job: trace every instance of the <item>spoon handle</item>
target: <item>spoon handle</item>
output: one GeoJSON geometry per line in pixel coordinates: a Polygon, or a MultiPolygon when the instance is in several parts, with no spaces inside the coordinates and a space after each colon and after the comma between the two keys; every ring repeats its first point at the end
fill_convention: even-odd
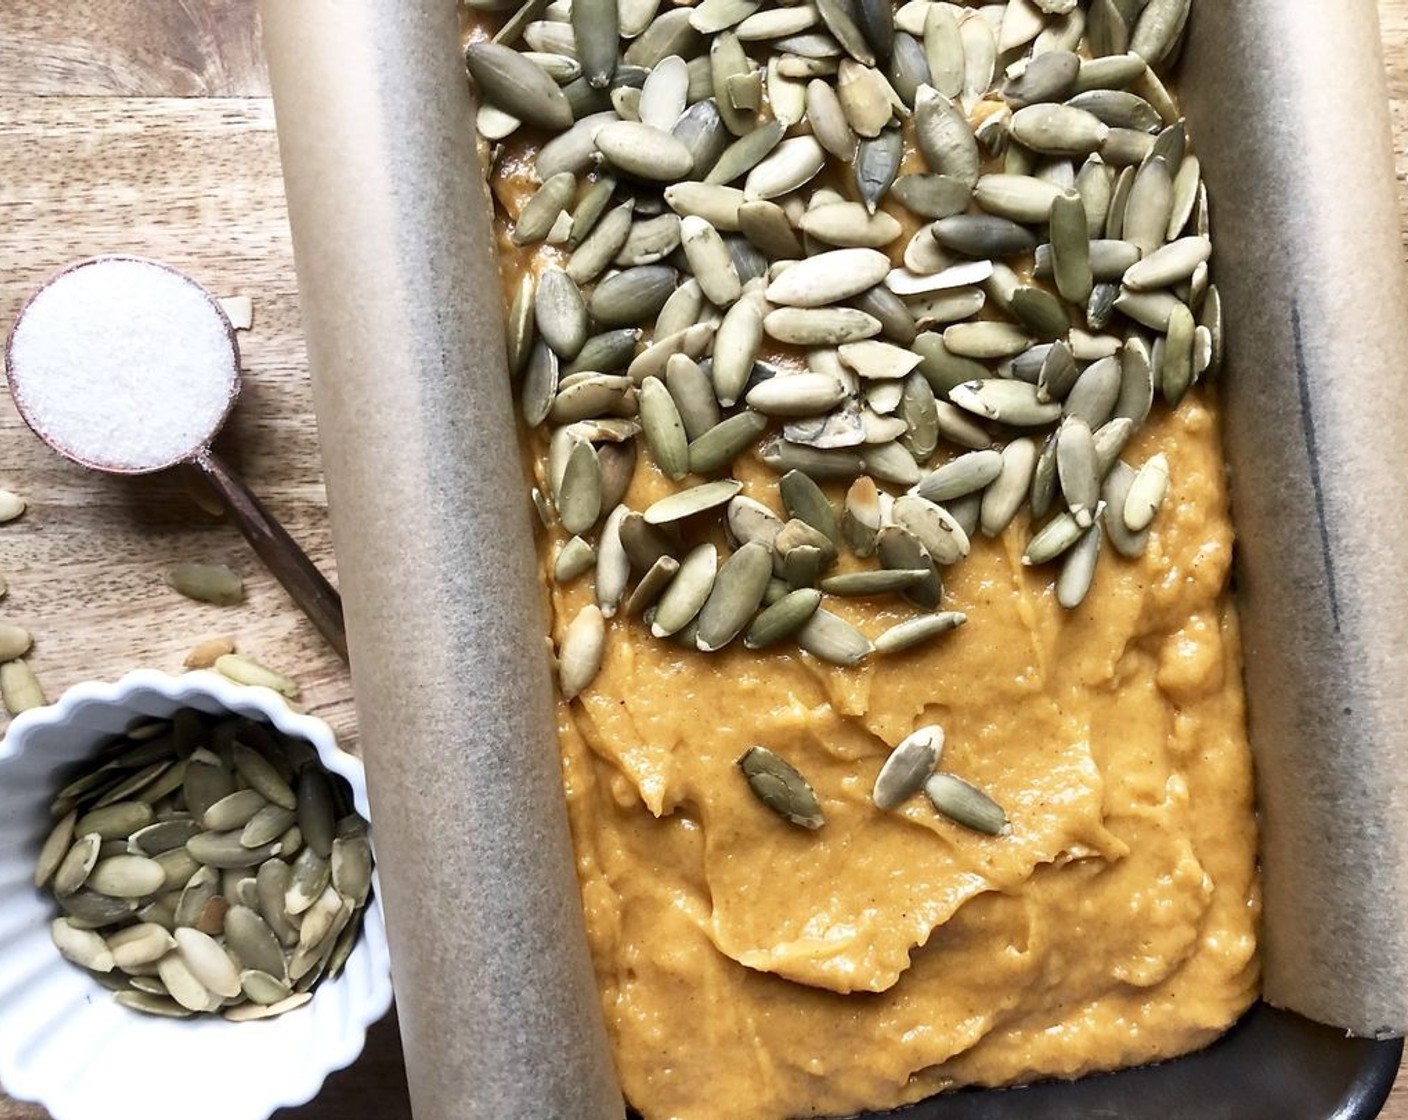
{"type": "Polygon", "coordinates": [[[254,550],[336,652],[345,660],[348,655],[341,600],[338,592],[241,479],[213,451],[206,449],[190,461],[217,493],[239,528],[254,550]]]}

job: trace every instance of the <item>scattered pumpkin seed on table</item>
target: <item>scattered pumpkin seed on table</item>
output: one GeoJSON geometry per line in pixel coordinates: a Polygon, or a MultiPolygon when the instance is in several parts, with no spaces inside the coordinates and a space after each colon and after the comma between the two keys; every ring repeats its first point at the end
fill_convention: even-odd
{"type": "MultiPolygon", "coordinates": [[[[481,19],[503,23],[495,42],[471,44],[465,61],[491,116],[480,120],[493,162],[518,152],[517,123],[536,131],[527,162],[533,185],[506,230],[521,254],[555,246],[515,289],[509,336],[525,419],[553,464],[533,489],[544,526],[562,525],[552,574],[561,585],[589,579],[597,599],[565,628],[558,669],[569,700],[589,690],[619,626],[708,652],[739,642],[758,657],[793,648],[840,671],[932,641],[982,641],[982,619],[948,607],[936,566],[962,564],[978,537],[1007,539],[1064,609],[1080,606],[1101,567],[1142,554],[1170,485],[1167,457],[1155,446],[1137,471],[1121,458],[1160,399],[1169,408],[1221,366],[1224,329],[1199,158],[1158,73],[1178,52],[1188,0],[1158,0],[1127,25],[1125,4],[1103,4],[1083,22],[1068,2],[1017,0],[978,11],[926,3],[762,7],[752,0],[709,0],[690,8],[580,0],[554,15],[530,0],[481,19]],[[860,595],[908,611],[871,635],[827,606],[860,595]],[[630,485],[644,461],[670,484],[635,503],[630,485]],[[777,488],[744,482],[743,459],[776,472],[777,488]]],[[[1002,831],[982,792],[935,774],[929,792],[939,810],[983,831],[1002,831]]],[[[766,788],[802,789],[768,754],[749,754],[766,788]]]]}

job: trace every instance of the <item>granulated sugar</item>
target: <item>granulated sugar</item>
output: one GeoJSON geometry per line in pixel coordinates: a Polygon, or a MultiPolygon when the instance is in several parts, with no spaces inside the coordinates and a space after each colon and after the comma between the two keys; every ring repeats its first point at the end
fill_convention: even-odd
{"type": "Polygon", "coordinates": [[[168,466],[185,458],[207,440],[221,422],[237,391],[237,354],[225,323],[200,286],[175,272],[147,261],[110,258],[79,265],[41,289],[23,311],[10,342],[8,379],[17,404],[31,426],[59,450],[88,465],[117,471],[144,472],[168,466]]]}

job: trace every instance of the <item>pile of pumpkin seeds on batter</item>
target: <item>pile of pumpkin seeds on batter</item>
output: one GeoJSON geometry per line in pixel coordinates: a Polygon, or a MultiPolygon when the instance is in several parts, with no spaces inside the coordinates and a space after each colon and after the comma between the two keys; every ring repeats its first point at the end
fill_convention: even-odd
{"type": "Polygon", "coordinates": [[[366,823],[354,810],[347,782],[323,768],[310,744],[259,722],[182,708],[169,719],[146,721],[106,745],[60,790],[50,808],[57,822],[38,856],[33,882],[51,892],[63,914],[52,922],[52,936],[63,957],[85,969],[126,1008],[171,1018],[216,1013],[234,1022],[273,1017],[307,1003],[320,980],[337,977],[356,944],[371,885],[372,859],[366,823]]]}
{"type": "Polygon", "coordinates": [[[596,601],[570,623],[560,655],[561,686],[571,699],[600,667],[608,616],[639,616],[656,636],[709,652],[739,640],[754,649],[789,638],[817,658],[843,665],[907,648],[961,625],[964,616],[944,609],[940,569],[964,560],[976,535],[1000,536],[1024,509],[1032,524],[1023,560],[1054,571],[1056,599],[1068,609],[1083,602],[1105,540],[1123,557],[1140,556],[1170,480],[1163,454],[1135,467],[1120,455],[1160,399],[1171,408],[1222,362],[1221,300],[1210,279],[1209,198],[1176,104],[1160,76],[1177,60],[1191,0],[1021,0],[984,4],[875,0],[531,0],[504,10],[498,0],[470,2],[506,14],[495,36],[467,47],[467,66],[483,98],[478,124],[489,167],[530,150],[538,187],[523,206],[501,194],[512,242],[546,247],[511,299],[509,356],[525,424],[549,431],[547,468],[533,496],[541,517],[566,531],[553,574],[564,583],[594,572],[596,601]],[[920,613],[872,640],[823,605],[827,596],[904,596],[920,613]],[[640,511],[622,504],[641,445],[678,491],[640,511]],[[753,455],[778,474],[782,511],[742,495],[731,466],[753,455]],[[832,575],[843,548],[876,567],[832,575]],[[838,509],[822,487],[849,486],[838,509]],[[722,521],[727,548],[705,536],[722,521]]]}

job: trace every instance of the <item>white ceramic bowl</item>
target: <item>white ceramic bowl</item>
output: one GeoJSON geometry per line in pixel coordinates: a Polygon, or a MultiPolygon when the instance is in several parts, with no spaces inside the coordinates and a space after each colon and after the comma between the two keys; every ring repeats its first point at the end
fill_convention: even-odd
{"type": "Polygon", "coordinates": [[[341,976],[318,985],[312,1002],[281,1017],[237,1024],[216,1017],[176,1020],[148,1016],[120,1007],[105,989],[58,955],[48,929],[57,910],[51,898],[31,884],[38,849],[52,824],[48,811],[59,773],[142,716],[167,717],[182,706],[266,719],[283,732],[309,740],[326,767],[349,781],[359,813],[369,817],[362,762],[338,749],[332,732],[322,720],[293,712],[271,689],[237,685],[212,672],[192,672],[177,677],[142,669],[114,683],[83,683],[67,691],[57,703],[16,717],[0,746],[0,1084],[13,1097],[40,1102],[59,1120],[141,1116],[146,1120],[263,1120],[278,1108],[304,1103],[316,1094],[328,1074],[351,1063],[362,1049],[367,1028],[388,1010],[391,1000],[389,958],[376,885],[365,914],[364,931],[341,976]]]}

